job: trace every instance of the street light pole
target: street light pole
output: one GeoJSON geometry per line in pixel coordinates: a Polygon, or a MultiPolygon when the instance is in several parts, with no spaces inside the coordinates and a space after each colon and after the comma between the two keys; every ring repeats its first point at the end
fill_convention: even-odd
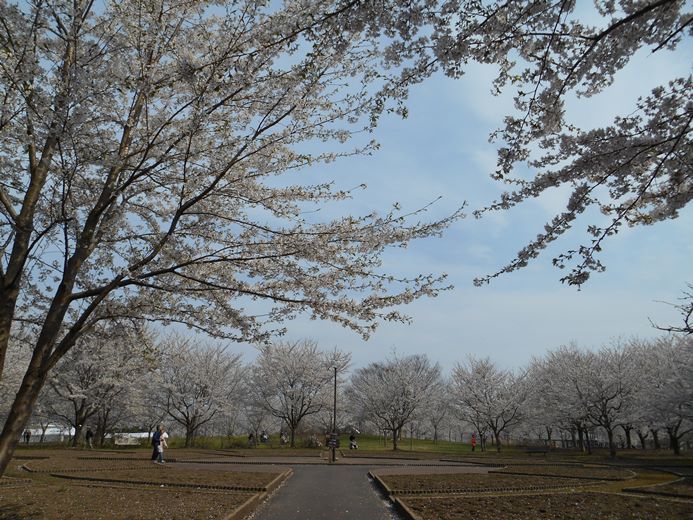
{"type": "Polygon", "coordinates": [[[333,402],[333,412],[332,435],[332,463],[336,462],[336,455],[337,433],[336,427],[337,395],[337,366],[333,367],[334,371],[334,379],[333,402]]]}

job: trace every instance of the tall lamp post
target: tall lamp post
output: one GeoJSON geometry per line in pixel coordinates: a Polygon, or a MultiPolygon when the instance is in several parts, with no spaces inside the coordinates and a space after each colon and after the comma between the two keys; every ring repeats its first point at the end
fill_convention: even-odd
{"type": "Polygon", "coordinates": [[[336,424],[337,404],[337,368],[338,367],[334,366],[334,379],[333,402],[333,410],[332,433],[331,439],[332,455],[332,463],[336,462],[336,456],[337,434],[336,424]]]}

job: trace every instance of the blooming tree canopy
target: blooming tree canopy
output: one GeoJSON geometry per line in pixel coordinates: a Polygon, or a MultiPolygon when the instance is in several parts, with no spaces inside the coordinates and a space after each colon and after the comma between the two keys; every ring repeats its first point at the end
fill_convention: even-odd
{"type": "Polygon", "coordinates": [[[602,222],[587,214],[590,240],[555,257],[555,266],[572,268],[561,280],[578,286],[588,280],[590,273],[605,269],[597,256],[607,238],[624,226],[648,225],[677,216],[693,197],[692,155],[693,81],[689,70],[681,77],[663,77],[659,85],[607,125],[599,128],[582,128],[566,117],[566,104],[569,99],[583,106],[588,98],[609,89],[617,73],[627,65],[638,51],[650,51],[652,61],[669,52],[685,52],[684,39],[693,32],[691,6],[682,0],[623,0],[586,2],[537,0],[514,2],[462,0],[448,3],[456,15],[439,37],[437,53],[447,73],[456,77],[468,59],[500,65],[495,83],[496,91],[513,91],[516,111],[505,118],[504,126],[492,135],[498,143],[498,167],[492,177],[514,186],[492,205],[476,212],[477,217],[490,210],[505,210],[561,185],[571,189],[564,210],[549,221],[533,241],[521,250],[515,259],[497,273],[477,279],[476,284],[484,284],[500,274],[522,268],[551,243],[575,225],[579,216],[594,207],[609,218],[602,222]]]}
{"type": "Polygon", "coordinates": [[[162,342],[160,366],[157,377],[152,379],[150,392],[160,398],[155,405],[185,429],[185,447],[192,446],[199,429],[220,414],[239,405],[238,393],[242,378],[242,366],[239,355],[230,354],[224,347],[203,345],[178,337],[172,337],[162,342]]]}
{"type": "Polygon", "coordinates": [[[280,419],[290,431],[290,445],[295,448],[295,434],[302,420],[308,416],[316,414],[327,407],[331,407],[332,384],[336,372],[343,372],[349,364],[350,355],[339,351],[324,352],[319,350],[316,342],[309,340],[279,343],[261,346],[259,355],[253,367],[250,386],[248,392],[260,406],[273,416],[280,419]]]}
{"type": "Polygon", "coordinates": [[[466,363],[459,363],[455,366],[452,377],[456,401],[463,418],[472,424],[484,423],[493,433],[495,440],[497,451],[501,452],[501,433],[523,421],[525,414],[525,400],[529,392],[529,388],[523,376],[518,376],[508,371],[501,370],[488,358],[480,359],[470,356],[466,363]]]}
{"type": "Polygon", "coordinates": [[[412,355],[404,357],[397,356],[380,363],[373,363],[354,372],[346,394],[352,408],[358,416],[368,418],[384,429],[391,432],[393,440],[393,450],[398,450],[398,437],[405,424],[443,389],[439,365],[431,363],[426,355],[412,355]]]}
{"type": "Polygon", "coordinates": [[[128,401],[128,396],[135,385],[147,372],[154,368],[155,361],[153,348],[147,337],[147,331],[99,326],[82,336],[75,347],[58,363],[50,378],[47,390],[59,398],[48,400],[50,415],[63,418],[64,422],[74,427],[73,446],[77,446],[88,421],[98,414],[96,431],[97,443],[101,441],[109,422],[117,418],[112,416],[125,410],[120,404],[128,401]]]}
{"type": "Polygon", "coordinates": [[[460,214],[426,223],[417,211],[392,210],[319,221],[306,218],[307,210],[352,196],[323,181],[293,179],[303,167],[370,150],[374,144],[347,144],[353,133],[373,130],[384,111],[403,111],[407,88],[431,72],[419,63],[426,49],[419,33],[431,2],[347,2],[322,0],[277,4],[264,1],[130,0],[106,2],[57,0],[52,2],[0,3],[0,376],[10,339],[21,326],[30,329],[34,352],[0,437],[0,474],[5,468],[48,373],[83,334],[101,320],[127,319],[179,323],[215,336],[248,341],[266,340],[285,320],[300,313],[334,321],[367,336],[380,320],[407,319],[392,307],[435,294],[444,287],[438,274],[398,278],[379,269],[383,249],[439,233],[460,214]]]}

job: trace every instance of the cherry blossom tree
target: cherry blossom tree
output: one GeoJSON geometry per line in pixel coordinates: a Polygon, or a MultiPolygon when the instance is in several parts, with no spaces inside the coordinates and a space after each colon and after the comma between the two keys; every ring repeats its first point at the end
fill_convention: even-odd
{"type": "Polygon", "coordinates": [[[77,446],[82,437],[82,431],[89,420],[95,420],[97,444],[102,441],[107,429],[115,420],[114,413],[116,409],[122,409],[121,403],[125,402],[130,389],[141,381],[143,376],[153,367],[151,344],[146,340],[146,331],[139,331],[122,327],[118,328],[101,326],[82,337],[76,346],[63,358],[56,368],[49,382],[49,390],[59,398],[48,401],[53,404],[49,414],[61,418],[76,430],[72,442],[73,446],[77,446]]]}
{"type": "Polygon", "coordinates": [[[449,380],[444,380],[441,384],[439,389],[432,397],[428,405],[423,411],[426,421],[432,430],[433,444],[437,444],[439,437],[439,433],[449,421],[451,416],[452,394],[452,386],[449,380]]]}
{"type": "Polygon", "coordinates": [[[341,376],[350,363],[350,355],[336,350],[324,352],[319,349],[317,343],[311,340],[292,341],[259,346],[259,354],[253,367],[250,392],[255,397],[255,401],[273,416],[281,420],[289,430],[291,447],[295,447],[295,438],[296,432],[304,418],[318,413],[326,407],[331,407],[334,375],[334,367],[341,376]]]}
{"type": "Polygon", "coordinates": [[[455,387],[455,397],[464,419],[473,424],[481,421],[490,429],[494,436],[497,452],[501,451],[501,434],[523,421],[525,400],[529,392],[529,388],[522,375],[518,376],[508,371],[500,370],[489,358],[481,359],[470,356],[465,364],[456,364],[452,376],[455,387]]]}
{"type": "Polygon", "coordinates": [[[395,355],[384,362],[373,363],[354,372],[346,394],[352,408],[361,411],[360,415],[368,418],[381,428],[392,433],[394,451],[398,449],[398,441],[402,428],[419,412],[432,401],[435,395],[441,393],[441,378],[439,365],[431,363],[425,355],[413,355],[401,357],[395,355]]]}
{"type": "Polygon", "coordinates": [[[475,213],[478,217],[487,211],[505,210],[560,186],[570,187],[565,209],[548,222],[535,239],[517,253],[517,257],[497,273],[477,279],[476,284],[486,283],[496,276],[522,268],[576,224],[578,217],[594,207],[609,218],[587,222],[588,241],[553,258],[555,266],[572,269],[561,280],[574,285],[584,284],[591,273],[605,270],[598,256],[608,238],[625,226],[647,225],[677,217],[693,196],[691,126],[693,119],[693,80],[688,70],[680,77],[664,77],[652,92],[634,102],[632,109],[615,117],[612,123],[600,128],[581,128],[566,116],[567,101],[584,107],[591,97],[609,89],[617,73],[627,65],[638,51],[650,51],[649,63],[670,52],[686,53],[683,40],[692,33],[691,5],[682,0],[654,0],[635,2],[629,0],[595,1],[591,10],[587,2],[534,0],[514,2],[463,0],[447,3],[459,17],[437,36],[437,52],[446,72],[453,77],[462,73],[464,64],[471,59],[498,65],[499,72],[494,84],[496,92],[513,90],[516,112],[505,117],[505,125],[491,136],[498,142],[498,166],[493,177],[514,187],[491,205],[475,213]]]}
{"type": "Polygon", "coordinates": [[[603,347],[598,351],[583,350],[574,345],[563,347],[548,354],[544,365],[547,380],[552,381],[553,395],[550,399],[555,405],[560,420],[572,422],[578,432],[583,432],[588,449],[592,450],[589,435],[590,426],[600,429],[606,433],[611,457],[616,457],[616,446],[615,435],[618,428],[629,427],[635,408],[635,398],[638,387],[638,366],[635,356],[627,341],[603,347]]]}
{"type": "Polygon", "coordinates": [[[530,398],[534,404],[533,420],[546,428],[556,427],[568,431],[573,438],[578,435],[574,443],[582,449],[592,450],[589,440],[589,425],[587,419],[587,413],[577,389],[584,386],[582,379],[584,374],[580,369],[582,365],[582,352],[575,343],[547,352],[543,358],[533,360],[530,366],[528,376],[532,382],[530,398]]]}
{"type": "Polygon", "coordinates": [[[586,411],[589,422],[604,429],[607,435],[610,454],[612,458],[616,456],[616,445],[614,437],[615,428],[627,423],[634,404],[634,394],[636,386],[636,366],[631,350],[624,345],[618,345],[613,347],[604,347],[598,353],[586,352],[582,358],[582,384],[577,384],[576,389],[586,411]]]}
{"type": "Polygon", "coordinates": [[[198,430],[226,410],[237,406],[242,377],[243,368],[240,355],[229,354],[226,347],[200,344],[192,340],[174,336],[162,340],[160,367],[157,376],[152,382],[151,392],[160,397],[157,407],[185,429],[185,447],[193,446],[198,430]]]}
{"type": "Polygon", "coordinates": [[[375,128],[383,112],[407,113],[404,104],[408,87],[431,73],[424,25],[438,8],[427,0],[370,2],[316,0],[308,2],[130,0],[0,3],[0,375],[4,369],[8,345],[19,322],[32,325],[34,352],[0,436],[0,474],[4,471],[49,372],[85,333],[99,321],[123,318],[181,323],[214,336],[249,341],[267,340],[285,320],[300,313],[337,322],[368,337],[380,320],[406,320],[396,307],[445,288],[440,275],[397,277],[380,269],[384,249],[438,234],[462,213],[437,221],[426,221],[419,211],[398,209],[319,221],[311,208],[349,198],[361,188],[344,191],[325,181],[295,178],[305,167],[372,150],[376,144],[350,139],[375,128]]]}
{"type": "Polygon", "coordinates": [[[646,342],[640,341],[633,344],[634,354],[640,359],[639,384],[635,399],[636,403],[634,407],[638,418],[653,432],[661,429],[667,432],[670,446],[675,455],[680,455],[680,440],[693,431],[693,341],[689,337],[679,337],[671,335],[646,342]]]}

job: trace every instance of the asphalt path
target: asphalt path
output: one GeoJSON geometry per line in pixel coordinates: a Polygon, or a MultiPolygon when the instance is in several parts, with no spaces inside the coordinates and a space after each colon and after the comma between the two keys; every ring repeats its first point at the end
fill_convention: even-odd
{"type": "Polygon", "coordinates": [[[292,465],[293,475],[250,517],[254,520],[331,520],[350,519],[371,520],[394,520],[400,518],[389,502],[385,500],[373,484],[368,475],[368,466],[322,465],[292,465]]]}

